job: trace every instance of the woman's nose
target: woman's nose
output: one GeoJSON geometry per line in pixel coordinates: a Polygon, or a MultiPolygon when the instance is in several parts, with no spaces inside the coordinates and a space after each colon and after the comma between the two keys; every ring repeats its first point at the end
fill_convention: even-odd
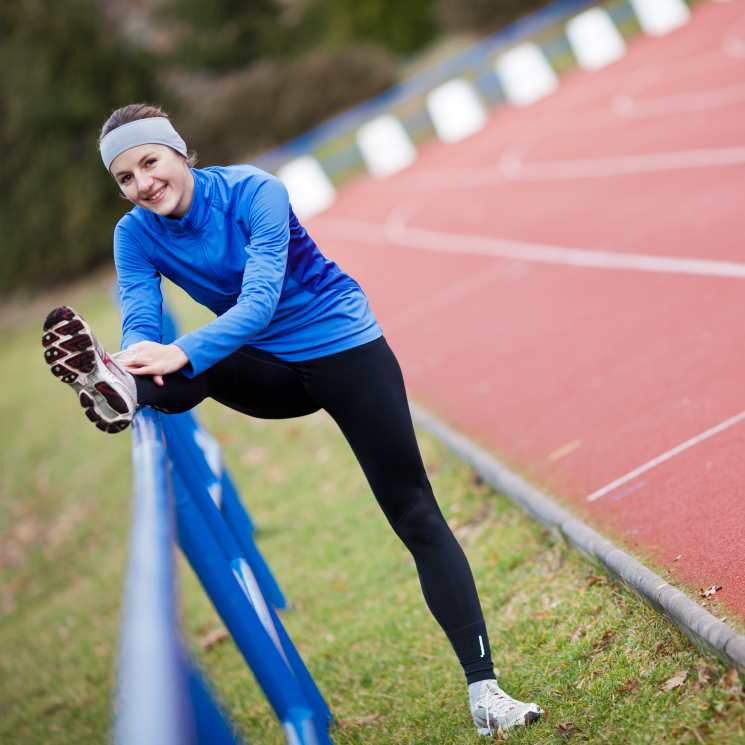
{"type": "Polygon", "coordinates": [[[148,174],[142,173],[140,174],[136,174],[134,175],[139,193],[148,193],[152,186],[153,181],[153,177],[148,174]]]}

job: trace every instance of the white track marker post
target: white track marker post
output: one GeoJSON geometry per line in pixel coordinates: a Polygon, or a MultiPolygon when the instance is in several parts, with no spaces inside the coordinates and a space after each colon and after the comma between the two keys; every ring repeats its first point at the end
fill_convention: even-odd
{"type": "Polygon", "coordinates": [[[390,114],[384,114],[363,125],[356,133],[356,140],[369,172],[375,177],[384,177],[395,173],[411,165],[416,160],[416,150],[400,121],[390,114]]]}
{"type": "Polygon", "coordinates": [[[568,39],[579,65],[584,69],[592,71],[600,69],[616,61],[624,56],[626,47],[623,39],[607,12],[599,8],[593,8],[574,17],[567,24],[565,29],[568,39]]]}
{"type": "Polygon", "coordinates": [[[558,79],[552,67],[538,46],[532,43],[524,43],[499,56],[495,64],[495,69],[509,102],[518,106],[527,106],[552,93],[558,86],[558,79]]]}
{"type": "Polygon", "coordinates": [[[333,202],[335,198],[335,190],[319,163],[314,157],[308,155],[297,158],[278,169],[277,176],[286,186],[293,209],[300,219],[310,218],[328,208],[333,202]]]}
{"type": "Polygon", "coordinates": [[[631,5],[638,19],[643,30],[649,35],[663,35],[685,24],[690,16],[690,12],[684,0],[630,0],[631,5]]]}
{"type": "Polygon", "coordinates": [[[486,119],[485,109],[473,87],[463,79],[454,79],[443,84],[434,89],[427,95],[426,106],[438,136],[443,142],[454,143],[464,139],[478,131],[485,125],[486,119]]]}

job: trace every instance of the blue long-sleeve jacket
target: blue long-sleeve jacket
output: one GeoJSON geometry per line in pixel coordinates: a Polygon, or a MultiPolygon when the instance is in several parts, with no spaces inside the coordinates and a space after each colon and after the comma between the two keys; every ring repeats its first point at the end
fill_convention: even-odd
{"type": "Polygon", "coordinates": [[[290,361],[313,359],[354,347],[379,337],[382,332],[358,283],[324,256],[293,213],[285,187],[276,177],[250,165],[193,169],[195,184],[191,207],[182,218],[163,217],[137,206],[122,217],[114,231],[114,254],[122,312],[122,349],[142,340],[161,341],[162,303],[160,277],[167,277],[218,316],[214,321],[175,340],[191,362],[181,371],[188,376],[195,376],[247,343],[290,361]]]}

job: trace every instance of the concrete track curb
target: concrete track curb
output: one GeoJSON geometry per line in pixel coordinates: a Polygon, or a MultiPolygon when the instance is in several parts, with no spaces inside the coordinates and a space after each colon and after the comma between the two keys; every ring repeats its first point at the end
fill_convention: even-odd
{"type": "Polygon", "coordinates": [[[702,652],[713,654],[737,668],[745,676],[745,636],[738,634],[699,605],[555,502],[549,497],[501,464],[491,455],[420,407],[411,405],[414,422],[439,439],[465,462],[472,466],[483,479],[548,528],[557,529],[566,540],[594,563],[598,563],[611,575],[622,582],[656,610],[672,620],[702,652]]]}

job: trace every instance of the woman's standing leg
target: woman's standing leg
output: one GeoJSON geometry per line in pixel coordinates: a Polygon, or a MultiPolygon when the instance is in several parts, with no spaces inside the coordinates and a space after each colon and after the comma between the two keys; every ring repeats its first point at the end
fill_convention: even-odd
{"type": "Polygon", "coordinates": [[[469,705],[479,735],[492,735],[500,728],[504,731],[539,720],[543,712],[537,704],[518,701],[501,689],[495,679],[487,633],[473,577],[465,555],[446,522],[437,504],[424,468],[411,419],[401,369],[383,336],[374,341],[340,353],[302,363],[295,363],[309,392],[336,420],[358,459],[380,505],[395,531],[413,555],[425,600],[434,616],[447,635],[463,668],[468,685],[469,705]]]}
{"type": "Polygon", "coordinates": [[[331,356],[294,364],[300,371],[309,392],[337,422],[357,457],[379,503],[392,527],[413,555],[426,603],[448,637],[463,668],[468,684],[494,678],[487,633],[473,577],[465,555],[439,509],[424,467],[414,432],[400,368],[384,337],[372,342],[331,356]]]}

